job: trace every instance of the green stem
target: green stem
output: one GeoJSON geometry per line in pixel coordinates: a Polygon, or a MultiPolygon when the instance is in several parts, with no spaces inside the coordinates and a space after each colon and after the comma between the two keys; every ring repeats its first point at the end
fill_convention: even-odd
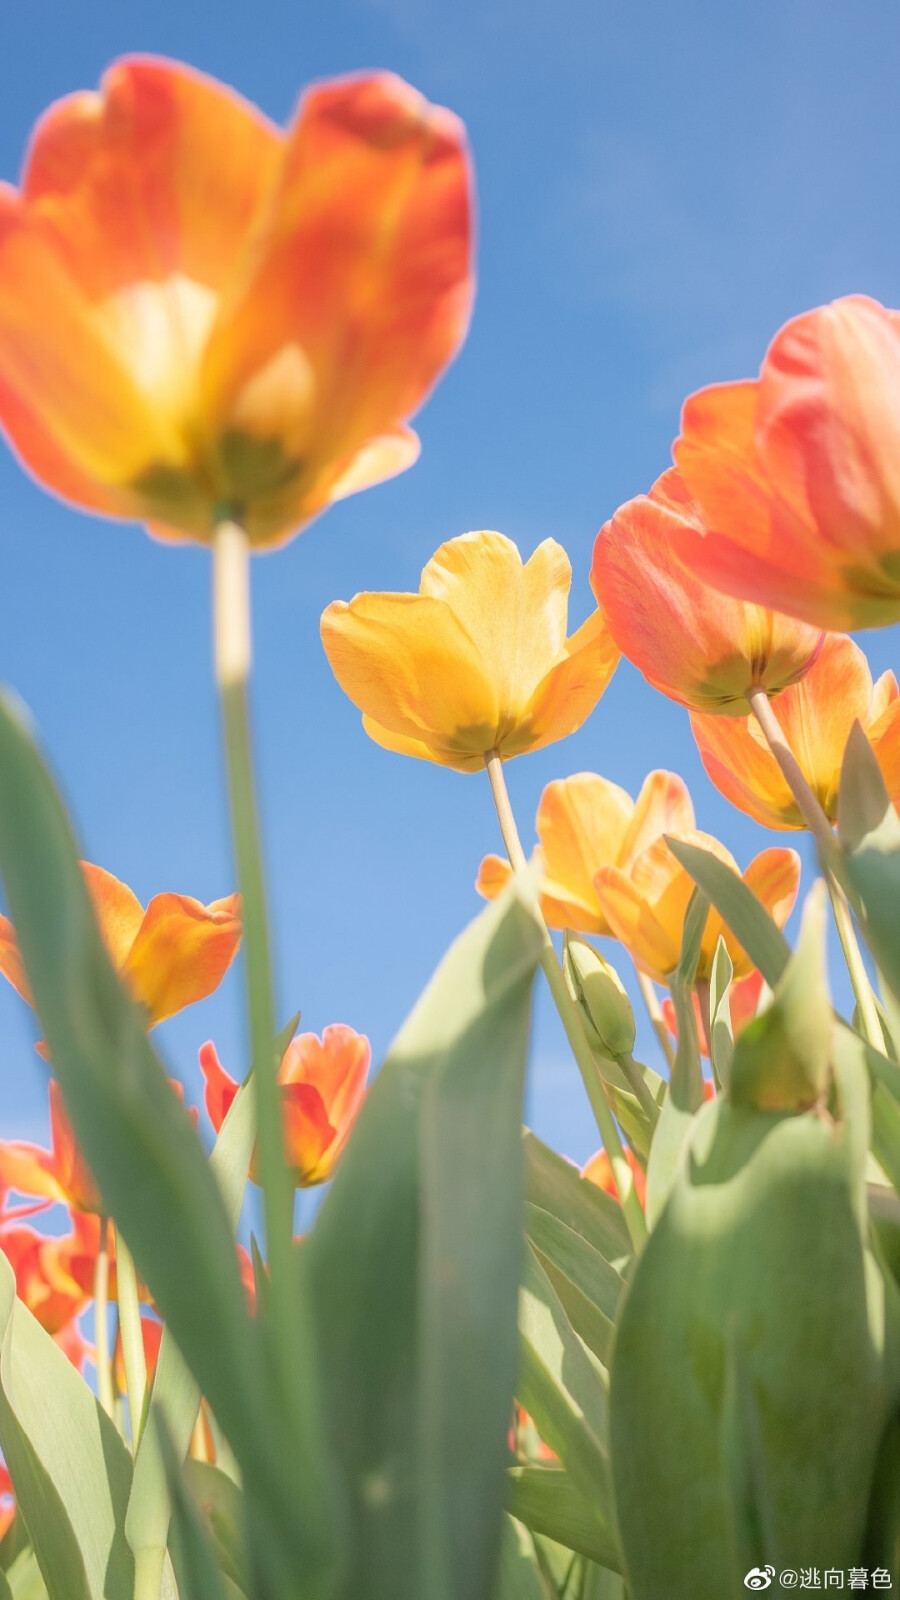
{"type": "Polygon", "coordinates": [[[635,965],[635,972],[646,1010],[670,1073],[674,1065],[675,1053],[669,1033],[664,1020],[659,1000],[651,979],[635,965]]]}
{"type": "MultiPolygon", "coordinates": [[[[248,685],[251,662],[250,557],[248,536],[236,522],[225,520],[218,524],[213,539],[213,594],[215,671],[221,706],[234,851],[242,903],[245,970],[251,1058],[257,1100],[259,1169],[265,1209],[267,1256],[274,1302],[284,1293],[290,1302],[293,1282],[293,1187],[285,1157],[282,1111],[274,1048],[275,1030],[266,893],[257,815],[248,702],[248,685]]],[[[288,1335],[290,1318],[277,1316],[272,1321],[288,1335]]],[[[281,1353],[284,1362],[290,1361],[287,1341],[281,1353]]]]}
{"type": "Polygon", "coordinates": [[[616,1062],[626,1077],[633,1092],[652,1127],[656,1126],[660,1113],[660,1108],[644,1078],[639,1065],[631,1054],[616,1057],[616,1062]]]}
{"type": "Polygon", "coordinates": [[[148,1393],[146,1362],[140,1314],[140,1307],[137,1277],[133,1259],[120,1233],[116,1231],[116,1272],[119,1318],[125,1369],[126,1389],[131,1427],[132,1449],[136,1454],[145,1425],[148,1393]]]}
{"type": "MultiPolygon", "coordinates": [[[[570,995],[548,928],[544,922],[541,964],[584,1084],[604,1147],[608,1153],[621,1205],[635,1250],[641,1249],[646,1237],[646,1221],[635,1190],[633,1177],[591,1048],[584,1033],[578,1008],[570,995]]],[[[527,863],[516,826],[498,752],[492,751],[486,754],[485,761],[501,832],[511,866],[516,871],[525,870],[527,863]]]]}
{"type": "Polygon", "coordinates": [[[108,1217],[101,1215],[99,1219],[99,1243],[94,1275],[95,1353],[99,1402],[110,1418],[115,1418],[115,1399],[109,1331],[109,1276],[108,1217]]]}
{"type": "Polygon", "coordinates": [[[792,793],[805,824],[814,837],[831,901],[835,923],[856,1000],[861,1028],[867,1040],[881,1052],[885,1052],[885,1042],[875,1000],[853,924],[842,872],[839,852],[830,822],[800,767],[763,688],[755,687],[748,692],[747,700],[765,738],[769,749],[792,793]]]}
{"type": "Polygon", "coordinates": [[[165,1568],[166,1548],[149,1547],[139,1549],[135,1554],[135,1571],[134,1600],[159,1600],[165,1568]]]}

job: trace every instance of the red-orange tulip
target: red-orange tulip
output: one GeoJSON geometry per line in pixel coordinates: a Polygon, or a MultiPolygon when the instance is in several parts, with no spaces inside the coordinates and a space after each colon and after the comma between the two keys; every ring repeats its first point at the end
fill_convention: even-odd
{"type": "Polygon", "coordinates": [[[306,91],[291,127],[283,132],[231,90],[177,62],[130,57],[111,66],[98,92],[75,93],[50,107],[33,133],[20,188],[0,187],[0,423],[21,460],[45,486],[77,505],[112,516],[143,519],[163,538],[208,540],[223,507],[240,514],[255,545],[281,542],[335,500],[401,471],[415,460],[419,442],[406,426],[464,337],[472,296],[470,174],[461,123],[389,73],[333,80],[306,91]]]}
{"type": "Polygon", "coordinates": [[[4,1536],[10,1527],[16,1515],[16,1505],[11,1477],[4,1463],[0,1462],[0,1539],[4,1536]]]}
{"type": "Polygon", "coordinates": [[[32,1228],[20,1225],[0,1227],[0,1248],[12,1267],[16,1280],[16,1293],[40,1323],[57,1341],[76,1366],[80,1366],[86,1347],[74,1321],[87,1304],[87,1296],[68,1270],[66,1239],[43,1236],[32,1228]]]}
{"type": "MultiPolygon", "coordinates": [[[[666,833],[680,833],[694,828],[694,810],[684,781],[674,773],[658,770],[647,775],[636,802],[617,785],[599,775],[585,772],[548,784],[541,795],[535,822],[539,843],[533,855],[542,867],[539,888],[542,910],[549,926],[603,935],[613,933],[595,892],[594,877],[600,866],[611,864],[625,868],[653,841],[666,833]]],[[[482,861],[475,887],[486,899],[497,898],[513,873],[507,859],[490,854],[482,861]]]]}
{"type": "MultiPolygon", "coordinates": [[[[864,653],[845,635],[829,635],[814,666],[803,680],[779,696],[772,709],[806,778],[830,822],[836,821],[838,789],[842,762],[852,725],[858,719],[869,738],[892,798],[900,802],[900,696],[893,672],[885,672],[874,686],[864,653]]],[[[798,830],[806,826],[794,798],[754,718],[728,720],[692,714],[691,725],[706,770],[713,783],[737,807],[768,827],[798,830]]]]}
{"type": "MultiPolygon", "coordinates": [[[[346,1142],[363,1100],[371,1053],[368,1039],[343,1024],[325,1027],[321,1040],[313,1033],[299,1034],[287,1048],[277,1075],[281,1089],[286,1153],[296,1186],[307,1187],[327,1181],[346,1142]]],[[[222,1068],[213,1042],[208,1042],[200,1049],[199,1060],[206,1084],[205,1103],[213,1127],[218,1131],[240,1087],[222,1068]]],[[[256,1153],[250,1175],[256,1177],[256,1153]]]]}
{"type": "MultiPolygon", "coordinates": [[[[605,1150],[601,1150],[588,1160],[581,1172],[581,1176],[618,1200],[618,1189],[609,1156],[605,1150]]],[[[630,1149],[625,1151],[626,1156],[633,1175],[635,1191],[642,1207],[646,1206],[646,1174],[630,1149]]]]}
{"type": "Polygon", "coordinates": [[[727,593],[770,606],[820,627],[845,630],[900,621],[900,315],[865,297],[851,296],[801,315],[779,330],[765,357],[758,380],[724,384],[699,391],[686,401],[674,458],[702,513],[699,527],[678,532],[677,548],[697,573],[727,593]]]}
{"type": "MultiPolygon", "coordinates": [[[[240,898],[235,894],[206,906],[189,897],[165,892],[153,898],[145,910],[129,887],[102,868],[83,861],[82,867],[108,953],[134,999],[144,1008],[149,1028],[215,991],[236,954],[241,938],[240,898]]],[[[7,918],[0,916],[0,971],[28,1003],[32,1001],[13,926],[7,918]]]]}
{"type": "Polygon", "coordinates": [[[697,577],[694,568],[680,559],[676,549],[678,532],[688,530],[703,534],[698,510],[678,473],[670,468],[646,494],[625,503],[599,533],[594,549],[591,584],[616,644],[656,689],[694,710],[740,715],[748,709],[747,690],[760,684],[772,695],[802,677],[814,661],[823,635],[817,630],[741,600],[728,599],[697,577]]]}
{"type": "Polygon", "coordinates": [[[49,1086],[50,1108],[51,1149],[47,1150],[30,1142],[18,1141],[0,1142],[0,1187],[26,1196],[39,1197],[48,1205],[60,1201],[78,1211],[100,1213],[103,1209],[99,1192],[79,1150],[56,1083],[52,1080],[49,1086]]]}

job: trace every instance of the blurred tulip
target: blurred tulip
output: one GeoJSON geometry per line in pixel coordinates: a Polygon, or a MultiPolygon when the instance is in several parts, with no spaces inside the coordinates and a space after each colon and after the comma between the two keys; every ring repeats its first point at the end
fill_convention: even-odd
{"type": "Polygon", "coordinates": [[[362,593],[349,602],[334,602],[322,616],[322,640],[334,674],[349,698],[363,711],[363,727],[379,745],[462,771],[483,770],[486,756],[495,749],[504,760],[551,743],[580,728],[601,697],[618,662],[618,653],[598,612],[570,638],[565,637],[571,569],[566,553],[553,539],[545,540],[524,565],[515,543],[497,532],[467,533],[442,545],[424,568],[418,594],[362,593]]]}
{"type": "MultiPolygon", "coordinates": [[[[82,868],[110,959],[137,1003],[143,1008],[149,1028],[213,992],[218,986],[236,954],[241,939],[240,896],[232,895],[206,906],[192,898],[171,893],[157,894],[145,910],[129,887],[102,868],[83,861],[82,868]]],[[[0,971],[30,1005],[31,997],[13,925],[0,915],[0,971]]]]}
{"type": "Polygon", "coordinates": [[[77,92],[51,106],[34,130],[20,189],[0,188],[0,422],[20,459],[48,489],[91,511],[147,521],[161,538],[208,541],[223,507],[238,508],[252,543],[264,547],[284,540],[332,502],[409,467],[419,443],[406,424],[455,353],[466,331],[472,296],[470,173],[462,125],[390,73],[337,79],[308,89],[288,130],[282,131],[233,91],[179,63],[135,56],[113,64],[97,92],[77,92]]]}
{"type": "MultiPolygon", "coordinates": [[[[612,864],[626,869],[638,854],[663,833],[680,833],[694,828],[694,809],[682,778],[659,769],[646,776],[636,803],[623,789],[597,774],[583,773],[549,783],[542,793],[535,822],[539,843],[533,854],[542,871],[539,887],[543,913],[550,927],[611,936],[612,932],[594,889],[594,875],[601,866],[612,864]]],[[[482,861],[475,889],[486,898],[494,899],[502,892],[513,873],[507,860],[490,854],[482,861]]]]}
{"type": "MultiPolygon", "coordinates": [[[[296,1186],[309,1187],[329,1179],[362,1104],[371,1053],[368,1038],[341,1024],[325,1027],[321,1040],[314,1033],[302,1033],[292,1040],[283,1056],[278,1075],[283,1107],[285,1148],[296,1186]]],[[[213,1042],[205,1043],[198,1054],[206,1085],[205,1104],[214,1129],[219,1130],[240,1086],[223,1070],[213,1042]]],[[[256,1182],[256,1151],[250,1173],[256,1182]]]]}
{"type": "Polygon", "coordinates": [[[16,1505],[11,1477],[4,1463],[0,1460],[0,1539],[4,1536],[13,1522],[16,1512],[16,1505]]]}
{"type": "MultiPolygon", "coordinates": [[[[615,1198],[618,1198],[618,1190],[609,1157],[605,1150],[601,1150],[588,1160],[581,1172],[581,1176],[615,1198]]],[[[635,1191],[642,1207],[646,1206],[646,1173],[631,1150],[626,1150],[626,1156],[634,1178],[635,1191]]]]}
{"type": "Polygon", "coordinates": [[[700,508],[700,524],[680,531],[673,542],[697,575],[729,594],[770,606],[822,628],[846,630],[900,621],[900,315],[863,296],[850,296],[792,319],[779,331],[766,354],[758,380],[711,386],[691,396],[684,406],[681,434],[673,449],[677,466],[700,508]]]}
{"type": "MultiPolygon", "coordinates": [[[[779,696],[772,709],[805,777],[829,821],[836,821],[840,772],[848,738],[855,721],[859,720],[871,743],[893,800],[900,800],[900,697],[893,672],[885,672],[874,686],[865,655],[851,639],[842,635],[828,635],[817,661],[803,680],[779,696]]],[[[712,782],[733,804],[769,828],[800,829],[805,826],[800,810],[755,718],[725,719],[694,714],[690,722],[705,768],[712,782]]]]}
{"type": "MultiPolygon", "coordinates": [[[[679,961],[685,913],[696,885],[661,837],[631,863],[627,871],[615,866],[602,867],[595,876],[596,893],[614,933],[629,952],[638,967],[650,977],[665,984],[679,961]]],[[[780,927],[784,925],[795,902],[800,877],[800,860],[795,851],[776,847],[759,853],[741,876],[780,927]]],[[[745,977],[753,965],[715,909],[711,908],[704,929],[697,972],[698,980],[709,976],[719,937],[723,937],[737,978],[745,977]]],[[[736,863],[728,850],[716,839],[701,832],[685,832],[678,837],[709,851],[737,872],[736,863]]]]}
{"type": "Polygon", "coordinates": [[[87,1305],[88,1297],[68,1270],[67,1239],[46,1237],[29,1226],[0,1226],[0,1248],[12,1267],[16,1280],[16,1294],[45,1330],[55,1338],[74,1365],[80,1367],[88,1349],[74,1321],[87,1305]]]}
{"type": "MultiPolygon", "coordinates": [[[[737,1038],[743,1029],[756,1015],[763,986],[763,980],[760,971],[754,970],[749,975],[732,983],[729,996],[730,1013],[733,1037],[737,1038]]],[[[698,995],[694,992],[692,996],[699,1046],[704,1057],[709,1055],[705,1019],[698,995]]],[[[665,1025],[674,1039],[678,1038],[677,1017],[672,999],[668,995],[661,998],[660,1007],[665,1025]]]]}
{"type": "Polygon", "coordinates": [[[51,1080],[49,1087],[51,1148],[47,1150],[28,1141],[0,1141],[0,1184],[6,1190],[14,1190],[20,1194],[40,1198],[46,1206],[60,1201],[77,1211],[101,1213],[102,1201],[91,1174],[80,1152],[57,1083],[51,1080]]]}
{"type": "Polygon", "coordinates": [[[740,600],[729,599],[698,577],[692,563],[686,564],[677,553],[677,532],[684,529],[704,532],[699,512],[677,471],[669,470],[644,494],[624,504],[601,530],[594,547],[591,583],[599,605],[619,649],[639,669],[651,685],[678,702],[694,710],[739,716],[748,710],[746,690],[761,684],[772,695],[801,678],[814,661],[823,639],[820,631],[740,600]]]}

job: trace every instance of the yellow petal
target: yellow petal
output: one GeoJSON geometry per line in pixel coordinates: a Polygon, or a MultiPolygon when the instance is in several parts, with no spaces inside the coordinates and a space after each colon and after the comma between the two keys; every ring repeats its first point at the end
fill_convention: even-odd
{"type": "Polygon", "coordinates": [[[546,674],[523,711],[519,724],[499,747],[506,758],[528,750],[539,749],[576,731],[586,720],[604,692],[621,657],[600,612],[596,610],[566,643],[566,655],[546,674]]]}
{"type": "Polygon", "coordinates": [[[552,899],[565,918],[562,924],[583,932],[606,933],[610,930],[595,893],[593,879],[600,866],[617,863],[634,808],[631,798],[618,786],[596,774],[582,773],[549,783],[541,795],[537,816],[537,832],[541,841],[545,872],[541,891],[552,899]]]}

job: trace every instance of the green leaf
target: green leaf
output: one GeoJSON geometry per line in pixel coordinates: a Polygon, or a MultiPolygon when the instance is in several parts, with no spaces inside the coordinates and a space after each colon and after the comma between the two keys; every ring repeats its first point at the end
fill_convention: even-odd
{"type": "Polygon", "coordinates": [[[849,739],[842,769],[839,802],[840,836],[844,851],[845,872],[862,907],[862,929],[879,969],[896,997],[900,998],[900,831],[900,821],[889,797],[876,759],[861,728],[856,723],[849,739]]]}
{"type": "Polygon", "coordinates": [[[529,1203],[525,1209],[525,1233],[560,1300],[574,1329],[602,1363],[606,1365],[618,1306],[624,1286],[621,1276],[584,1238],[553,1215],[529,1203]]]}
{"type": "Polygon", "coordinates": [[[542,1573],[531,1536],[523,1524],[508,1516],[504,1518],[499,1577],[495,1600],[557,1600],[557,1591],[551,1587],[542,1573]]]}
{"type": "Polygon", "coordinates": [[[668,846],[677,859],[707,896],[738,940],[754,966],[758,968],[767,984],[774,989],[790,956],[790,946],[758,898],[733,869],[706,850],[672,837],[667,837],[668,846]]]}
{"type": "Polygon", "coordinates": [[[212,1541],[219,1569],[244,1595],[250,1592],[246,1549],[243,1531],[246,1511],[243,1493],[237,1485],[216,1466],[191,1460],[184,1465],[184,1478],[193,1502],[202,1514],[212,1541]]]}
{"type": "Polygon", "coordinates": [[[15,1279],[6,1257],[0,1254],[0,1442],[14,1486],[19,1510],[27,1526],[39,1566],[51,1600],[132,1600],[134,1577],[132,1557],[124,1535],[124,1519],[131,1476],[131,1459],[115,1428],[66,1356],[15,1296],[15,1279]]]}
{"type": "Polygon", "coordinates": [[[830,1077],[830,1060],[834,1022],[826,968],[826,893],[824,881],[817,881],[806,900],[798,944],[775,987],[770,1005],[747,1025],[736,1043],[728,1092],[731,1102],[769,1111],[797,1110],[814,1104],[822,1097],[830,1077]]]}
{"type": "Polygon", "coordinates": [[[719,936],[710,974],[710,1059],[716,1081],[720,1088],[728,1086],[734,1051],[734,1042],[730,1003],[733,975],[733,965],[723,938],[719,936]]]}
{"type": "Polygon", "coordinates": [[[181,1462],[166,1432],[164,1422],[158,1419],[155,1424],[159,1431],[160,1449],[166,1468],[171,1506],[170,1545],[180,1600],[231,1600],[215,1557],[211,1540],[185,1486],[181,1462]]]}
{"type": "Polygon", "coordinates": [[[576,1334],[546,1272],[531,1247],[527,1246],[519,1309],[521,1345],[519,1374],[516,1390],[518,1400],[534,1420],[542,1438],[559,1457],[584,1495],[608,1497],[609,1469],[607,1448],[608,1402],[604,1373],[576,1334]]]}
{"type": "Polygon", "coordinates": [[[531,1204],[555,1217],[582,1238],[609,1264],[621,1273],[631,1258],[632,1247],[621,1208],[617,1200],[580,1175],[578,1168],[554,1152],[527,1128],[524,1137],[526,1198],[531,1204]]]}
{"type": "Polygon", "coordinates": [[[11,1600],[48,1600],[48,1593],[38,1566],[33,1548],[29,1545],[24,1547],[11,1564],[5,1576],[11,1600]]]}
{"type": "Polygon", "coordinates": [[[635,1269],[618,1324],[611,1386],[611,1436],[618,1519],[635,1600],[715,1600],[741,1592],[747,1533],[755,1521],[779,1553],[756,1547],[753,1562],[848,1567],[858,1560],[880,1434],[900,1392],[900,1314],[897,1293],[866,1246],[865,1172],[868,1137],[868,1085],[863,1042],[846,1029],[835,1029],[835,1089],[830,1111],[762,1112],[731,1104],[726,1095],[702,1109],[667,1204],[635,1269]],[[729,1343],[739,1347],[741,1370],[736,1373],[729,1343]]]}
{"type": "Polygon", "coordinates": [[[353,1521],[346,1600],[489,1600],[499,1553],[508,1429],[517,1360],[516,1308],[521,1244],[522,1177],[521,1108],[530,1016],[530,990],[544,939],[532,890],[515,882],[454,943],[405,1025],[374,1082],[312,1232],[297,1253],[317,1317],[332,1438],[349,1486],[353,1521]]]}
{"type": "Polygon", "coordinates": [[[671,992],[676,1014],[678,1038],[669,1086],[651,1146],[647,1172],[647,1216],[650,1227],[654,1226],[671,1187],[684,1144],[696,1111],[703,1102],[703,1081],[693,994],[704,929],[709,915],[709,898],[700,890],[695,888],[685,914],[680,960],[671,980],[671,992]]]}
{"type": "Polygon", "coordinates": [[[589,1498],[578,1491],[568,1473],[562,1467],[512,1467],[508,1474],[508,1505],[512,1514],[535,1533],[547,1536],[565,1547],[617,1572],[621,1570],[622,1560],[610,1507],[595,1495],[589,1498]]]}
{"type": "MultiPolygon", "coordinates": [[[[65,812],[34,742],[7,700],[0,698],[0,865],[27,975],[76,1137],[108,1205],[178,1345],[219,1418],[246,1473],[248,1495],[285,1588],[291,1571],[302,1572],[311,1600],[329,1593],[338,1556],[328,1459],[311,1404],[302,1430],[288,1414],[260,1344],[264,1331],[247,1313],[230,1222],[218,1185],[196,1133],[145,1034],[143,1018],[118,981],[100,935],[65,812]]],[[[298,1375],[315,1360],[312,1339],[297,1337],[298,1375]]]]}

